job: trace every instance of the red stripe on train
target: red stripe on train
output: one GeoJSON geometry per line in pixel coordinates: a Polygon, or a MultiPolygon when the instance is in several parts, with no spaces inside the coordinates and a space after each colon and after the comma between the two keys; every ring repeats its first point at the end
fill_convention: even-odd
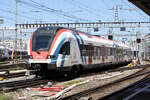
{"type": "Polygon", "coordinates": [[[32,53],[32,42],[33,32],[32,35],[30,39],[30,56],[32,53]]]}
{"type": "Polygon", "coordinates": [[[55,43],[57,39],[61,34],[62,33],[65,31],[66,31],[66,29],[62,29],[60,30],[59,30],[54,39],[51,45],[50,49],[48,53],[49,56],[50,54],[51,53],[55,43]]]}

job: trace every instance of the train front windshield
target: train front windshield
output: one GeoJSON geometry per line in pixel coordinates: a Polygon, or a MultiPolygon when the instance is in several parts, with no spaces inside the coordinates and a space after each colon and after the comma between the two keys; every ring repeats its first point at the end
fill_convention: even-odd
{"type": "Polygon", "coordinates": [[[35,32],[33,36],[32,43],[32,51],[49,51],[50,46],[52,41],[52,37],[53,37],[55,31],[53,29],[47,30],[49,29],[45,30],[47,29],[42,29],[35,31],[35,32]]]}

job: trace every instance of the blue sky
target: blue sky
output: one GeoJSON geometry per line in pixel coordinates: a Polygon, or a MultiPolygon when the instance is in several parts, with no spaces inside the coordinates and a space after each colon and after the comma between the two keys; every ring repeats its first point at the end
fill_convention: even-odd
{"type": "MultiPolygon", "coordinates": [[[[100,20],[104,22],[113,22],[114,20],[115,11],[113,10],[109,10],[111,9],[116,5],[123,9],[121,11],[119,8],[119,20],[122,21],[149,21],[150,17],[134,5],[126,0],[17,0],[18,8],[18,23],[41,23],[39,22],[45,23],[66,22],[77,22],[75,21],[82,22],[97,22],[100,20]],[[128,9],[133,9],[135,10],[130,10],[128,9]]],[[[15,9],[15,0],[1,0],[0,3],[0,18],[4,19],[4,24],[0,26],[14,26],[14,22],[15,17],[14,13],[15,9]]],[[[113,33],[118,34],[126,34],[132,33],[137,34],[135,33],[139,30],[137,28],[133,29],[130,28],[126,29],[128,31],[122,32],[121,33],[119,28],[115,29],[113,29],[113,33]]],[[[93,33],[91,30],[91,34],[100,34],[100,33],[107,34],[109,30],[108,28],[101,28],[99,32],[97,33],[93,33]]],[[[143,36],[150,32],[150,30],[147,26],[147,28],[140,28],[140,32],[144,35],[143,36]]],[[[14,34],[6,33],[5,32],[5,37],[14,37],[14,34]]],[[[29,35],[25,37],[28,39],[31,34],[27,34],[29,35]]],[[[20,34],[18,32],[18,37],[21,38],[20,34]]],[[[124,37],[129,39],[133,37],[131,37],[124,37]]],[[[116,40],[118,40],[118,37],[115,37],[116,40]]],[[[1,32],[0,34],[0,38],[2,36],[1,32]]],[[[85,30],[80,30],[83,31],[85,30]]]]}
{"type": "MultiPolygon", "coordinates": [[[[119,5],[119,9],[121,6],[124,10],[119,10],[119,20],[124,21],[147,21],[149,20],[149,16],[147,15],[142,11],[126,0],[18,0],[18,23],[26,23],[45,22],[49,23],[54,22],[74,22],[78,21],[83,22],[93,22],[101,20],[101,21],[105,21],[109,22],[110,21],[114,21],[114,10],[109,10],[112,9],[115,5],[119,5]],[[132,9],[130,8],[135,9],[132,11],[126,10],[124,9],[132,9]]],[[[10,26],[14,25],[14,1],[16,0],[1,0],[0,3],[0,15],[4,20],[4,24],[5,26],[9,25],[10,26]]]]}

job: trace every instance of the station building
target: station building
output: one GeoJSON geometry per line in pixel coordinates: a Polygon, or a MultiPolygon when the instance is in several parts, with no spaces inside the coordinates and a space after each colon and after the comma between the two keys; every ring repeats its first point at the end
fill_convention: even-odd
{"type": "MultiPolygon", "coordinates": [[[[17,50],[27,50],[27,41],[25,40],[17,39],[17,50]]],[[[12,39],[6,39],[8,40],[0,41],[0,45],[4,45],[10,49],[11,50],[13,50],[14,46],[14,40],[12,39]]]]}

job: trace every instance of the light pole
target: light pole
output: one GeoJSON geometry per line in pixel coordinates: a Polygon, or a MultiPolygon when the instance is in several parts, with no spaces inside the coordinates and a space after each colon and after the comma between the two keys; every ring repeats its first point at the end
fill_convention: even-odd
{"type": "Polygon", "coordinates": [[[136,40],[138,53],[137,55],[139,63],[140,62],[142,61],[141,56],[141,47],[140,49],[141,41],[141,35],[140,28],[140,24],[138,25],[137,38],[136,40]]]}
{"type": "Polygon", "coordinates": [[[15,59],[17,55],[17,20],[18,22],[17,18],[18,20],[17,16],[18,18],[17,14],[18,16],[17,9],[17,0],[15,0],[15,33],[14,44],[14,48],[12,52],[12,60],[14,57],[13,58],[14,54],[15,51],[15,59]]]}
{"type": "Polygon", "coordinates": [[[20,50],[21,48],[20,53],[20,59],[22,59],[22,55],[23,49],[22,50],[23,42],[22,35],[22,31],[20,31],[21,38],[20,41],[20,46],[21,46],[20,50]]]}
{"type": "MultiPolygon", "coordinates": [[[[4,30],[2,28],[2,35],[3,45],[4,43],[4,30]]],[[[3,24],[3,19],[0,19],[0,24],[3,24]]]]}
{"type": "Polygon", "coordinates": [[[2,30],[3,38],[3,45],[4,43],[4,33],[6,29],[6,28],[5,26],[2,30]]]}

